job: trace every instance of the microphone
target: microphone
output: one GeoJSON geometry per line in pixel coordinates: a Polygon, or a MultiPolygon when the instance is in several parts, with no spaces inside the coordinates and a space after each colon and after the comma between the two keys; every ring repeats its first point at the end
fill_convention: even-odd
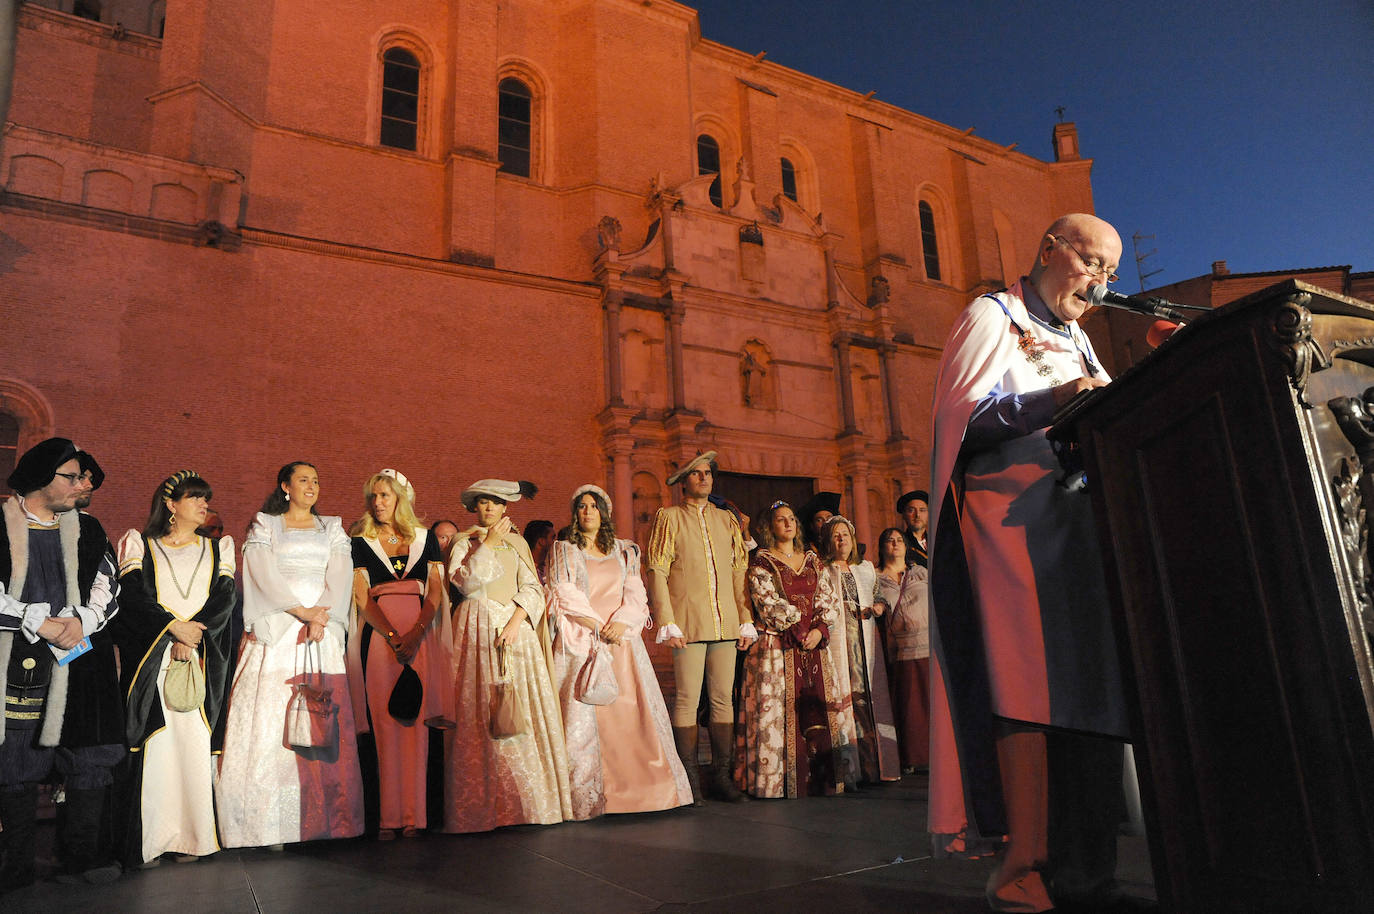
{"type": "Polygon", "coordinates": [[[1105,306],[1118,308],[1169,320],[1180,324],[1186,322],[1187,318],[1177,309],[1185,306],[1179,306],[1160,298],[1124,295],[1110,290],[1103,284],[1092,284],[1087,289],[1084,299],[1091,306],[1105,306]]]}

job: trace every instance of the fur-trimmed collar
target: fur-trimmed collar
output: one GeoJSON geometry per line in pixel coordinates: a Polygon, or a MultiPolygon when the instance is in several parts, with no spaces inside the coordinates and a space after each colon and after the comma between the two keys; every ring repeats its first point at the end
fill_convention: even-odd
{"type": "MultiPolygon", "coordinates": [[[[11,496],[1,507],[10,550],[11,575],[5,591],[20,600],[27,575],[29,552],[29,533],[26,513],[17,496],[11,496]]],[[[55,665],[52,671],[38,743],[43,747],[58,746],[62,731],[68,687],[68,667],[55,665]]],[[[78,572],[78,543],[80,532],[80,513],[74,510],[59,515],[58,526],[65,577],[67,606],[81,606],[78,572]]],[[[7,688],[7,674],[15,632],[0,633],[0,692],[7,688]]],[[[5,739],[5,717],[0,712],[0,743],[5,739]]]]}

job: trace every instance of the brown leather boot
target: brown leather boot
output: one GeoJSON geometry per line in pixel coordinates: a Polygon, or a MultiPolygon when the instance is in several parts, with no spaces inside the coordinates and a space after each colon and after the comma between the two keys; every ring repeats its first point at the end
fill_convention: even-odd
{"type": "Polygon", "coordinates": [[[709,732],[712,749],[713,769],[711,783],[713,798],[729,802],[745,802],[750,798],[736,787],[733,778],[734,724],[726,722],[710,722],[709,732]]]}
{"type": "Polygon", "coordinates": [[[693,806],[702,807],[704,803],[698,768],[697,756],[698,726],[679,727],[673,726],[674,740],[677,752],[686,771],[693,798],[693,806]]]}

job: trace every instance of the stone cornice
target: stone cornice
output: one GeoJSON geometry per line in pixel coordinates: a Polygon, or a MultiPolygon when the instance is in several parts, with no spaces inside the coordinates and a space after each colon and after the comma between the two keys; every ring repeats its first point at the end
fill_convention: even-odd
{"type": "Polygon", "coordinates": [[[102,49],[151,60],[159,59],[162,43],[161,39],[115,25],[108,25],[30,3],[23,3],[19,9],[18,26],[102,49]]]}
{"type": "Polygon", "coordinates": [[[243,176],[235,170],[218,166],[202,164],[151,153],[115,147],[85,139],[12,122],[6,122],[4,131],[5,135],[20,140],[31,140],[59,148],[78,150],[105,159],[132,164],[141,167],[156,167],[168,171],[197,176],[203,176],[226,183],[236,183],[243,180],[243,176]]]}
{"type": "Polygon", "coordinates": [[[599,305],[602,289],[595,283],[565,280],[490,267],[472,265],[367,247],[246,227],[241,230],[243,243],[252,245],[389,265],[407,269],[446,274],[476,280],[577,296],[587,299],[589,304],[599,305]]]}

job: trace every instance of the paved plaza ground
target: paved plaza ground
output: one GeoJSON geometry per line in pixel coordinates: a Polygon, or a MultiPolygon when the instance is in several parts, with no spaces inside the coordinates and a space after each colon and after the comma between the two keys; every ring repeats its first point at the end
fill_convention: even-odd
{"type": "MultiPolygon", "coordinates": [[[[288,846],[284,852],[230,850],[193,864],[165,862],[155,869],[135,871],[109,886],[68,886],[46,881],[0,898],[3,912],[72,912],[340,914],[348,912],[665,912],[688,911],[730,912],[889,911],[916,914],[975,914],[986,910],[981,890],[993,862],[932,858],[926,830],[927,780],[920,776],[836,798],[716,803],[664,813],[607,817],[590,822],[508,828],[471,837],[434,834],[389,842],[361,839],[288,846]]],[[[1121,837],[1119,875],[1128,893],[1153,895],[1145,839],[1121,837]]],[[[51,840],[51,822],[40,827],[40,863],[51,840]]]]}

